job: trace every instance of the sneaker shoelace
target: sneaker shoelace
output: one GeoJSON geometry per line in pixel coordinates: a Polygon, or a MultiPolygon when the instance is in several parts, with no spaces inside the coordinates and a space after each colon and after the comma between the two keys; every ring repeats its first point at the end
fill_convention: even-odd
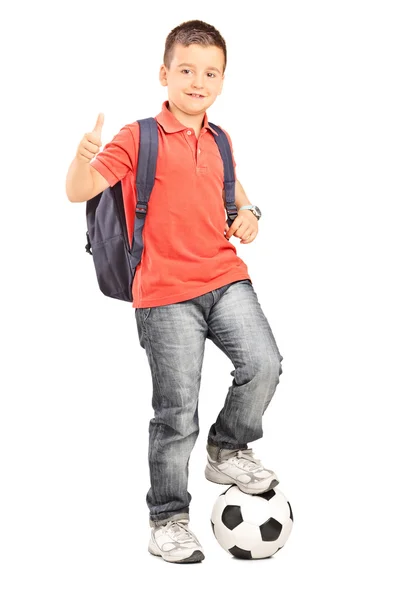
{"type": "Polygon", "coordinates": [[[248,471],[253,471],[258,469],[263,468],[261,464],[261,460],[255,458],[253,454],[253,449],[244,449],[242,450],[238,450],[235,455],[228,459],[248,471]]]}
{"type": "Polygon", "coordinates": [[[163,526],[167,532],[171,535],[176,542],[182,543],[189,542],[195,539],[198,544],[198,541],[192,533],[188,531],[188,524],[183,523],[179,521],[170,521],[165,525],[163,526]]]}

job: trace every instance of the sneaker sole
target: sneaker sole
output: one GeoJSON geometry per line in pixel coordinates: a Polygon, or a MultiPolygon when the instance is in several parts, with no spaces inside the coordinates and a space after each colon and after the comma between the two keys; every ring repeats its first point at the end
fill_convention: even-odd
{"type": "Polygon", "coordinates": [[[165,556],[155,548],[153,544],[149,543],[148,549],[149,553],[155,556],[163,558],[165,561],[178,564],[189,563],[201,562],[205,557],[202,551],[196,549],[190,556],[182,558],[178,558],[165,556]]]}
{"type": "Polygon", "coordinates": [[[271,475],[267,485],[259,488],[259,489],[250,488],[245,484],[236,480],[232,477],[217,471],[212,468],[207,464],[205,471],[205,476],[208,481],[215,483],[225,485],[236,485],[239,489],[245,493],[256,495],[257,494],[264,493],[274,488],[279,484],[279,480],[277,479],[275,474],[271,475]]]}

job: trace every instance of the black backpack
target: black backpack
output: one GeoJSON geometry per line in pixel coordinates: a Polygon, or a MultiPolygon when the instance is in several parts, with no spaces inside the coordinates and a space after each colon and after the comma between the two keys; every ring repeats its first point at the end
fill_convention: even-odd
{"type": "MultiPolygon", "coordinates": [[[[143,240],[142,233],[147,212],[147,206],[154,184],[158,151],[158,128],[156,119],[152,117],[138,121],[140,129],[140,139],[136,181],[137,202],[134,223],[133,240],[128,239],[121,181],[119,181],[88,201],[86,207],[87,237],[86,251],[93,256],[94,265],[100,290],[108,297],[133,302],[132,287],[136,269],[141,259],[143,248],[143,240]]],[[[224,167],[225,206],[229,227],[237,216],[237,209],[235,203],[235,185],[232,155],[228,139],[220,127],[209,123],[212,128],[218,132],[218,137],[213,134],[221,155],[224,167]]]]}

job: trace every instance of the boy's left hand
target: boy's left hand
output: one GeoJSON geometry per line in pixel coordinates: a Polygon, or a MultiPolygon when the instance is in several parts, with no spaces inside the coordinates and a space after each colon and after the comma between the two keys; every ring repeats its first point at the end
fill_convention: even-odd
{"type": "Polygon", "coordinates": [[[246,244],[254,241],[258,233],[258,220],[251,210],[246,209],[238,212],[238,215],[233,222],[229,229],[227,221],[224,233],[227,240],[233,235],[242,239],[240,243],[246,244]]]}

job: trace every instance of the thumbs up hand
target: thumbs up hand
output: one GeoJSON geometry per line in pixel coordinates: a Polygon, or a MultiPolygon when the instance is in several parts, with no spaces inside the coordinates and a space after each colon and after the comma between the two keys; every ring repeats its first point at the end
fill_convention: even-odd
{"type": "Polygon", "coordinates": [[[83,162],[90,162],[96,155],[99,152],[102,145],[101,138],[102,128],[104,124],[104,113],[99,113],[94,129],[91,132],[85,133],[79,145],[77,150],[76,157],[83,162]]]}

